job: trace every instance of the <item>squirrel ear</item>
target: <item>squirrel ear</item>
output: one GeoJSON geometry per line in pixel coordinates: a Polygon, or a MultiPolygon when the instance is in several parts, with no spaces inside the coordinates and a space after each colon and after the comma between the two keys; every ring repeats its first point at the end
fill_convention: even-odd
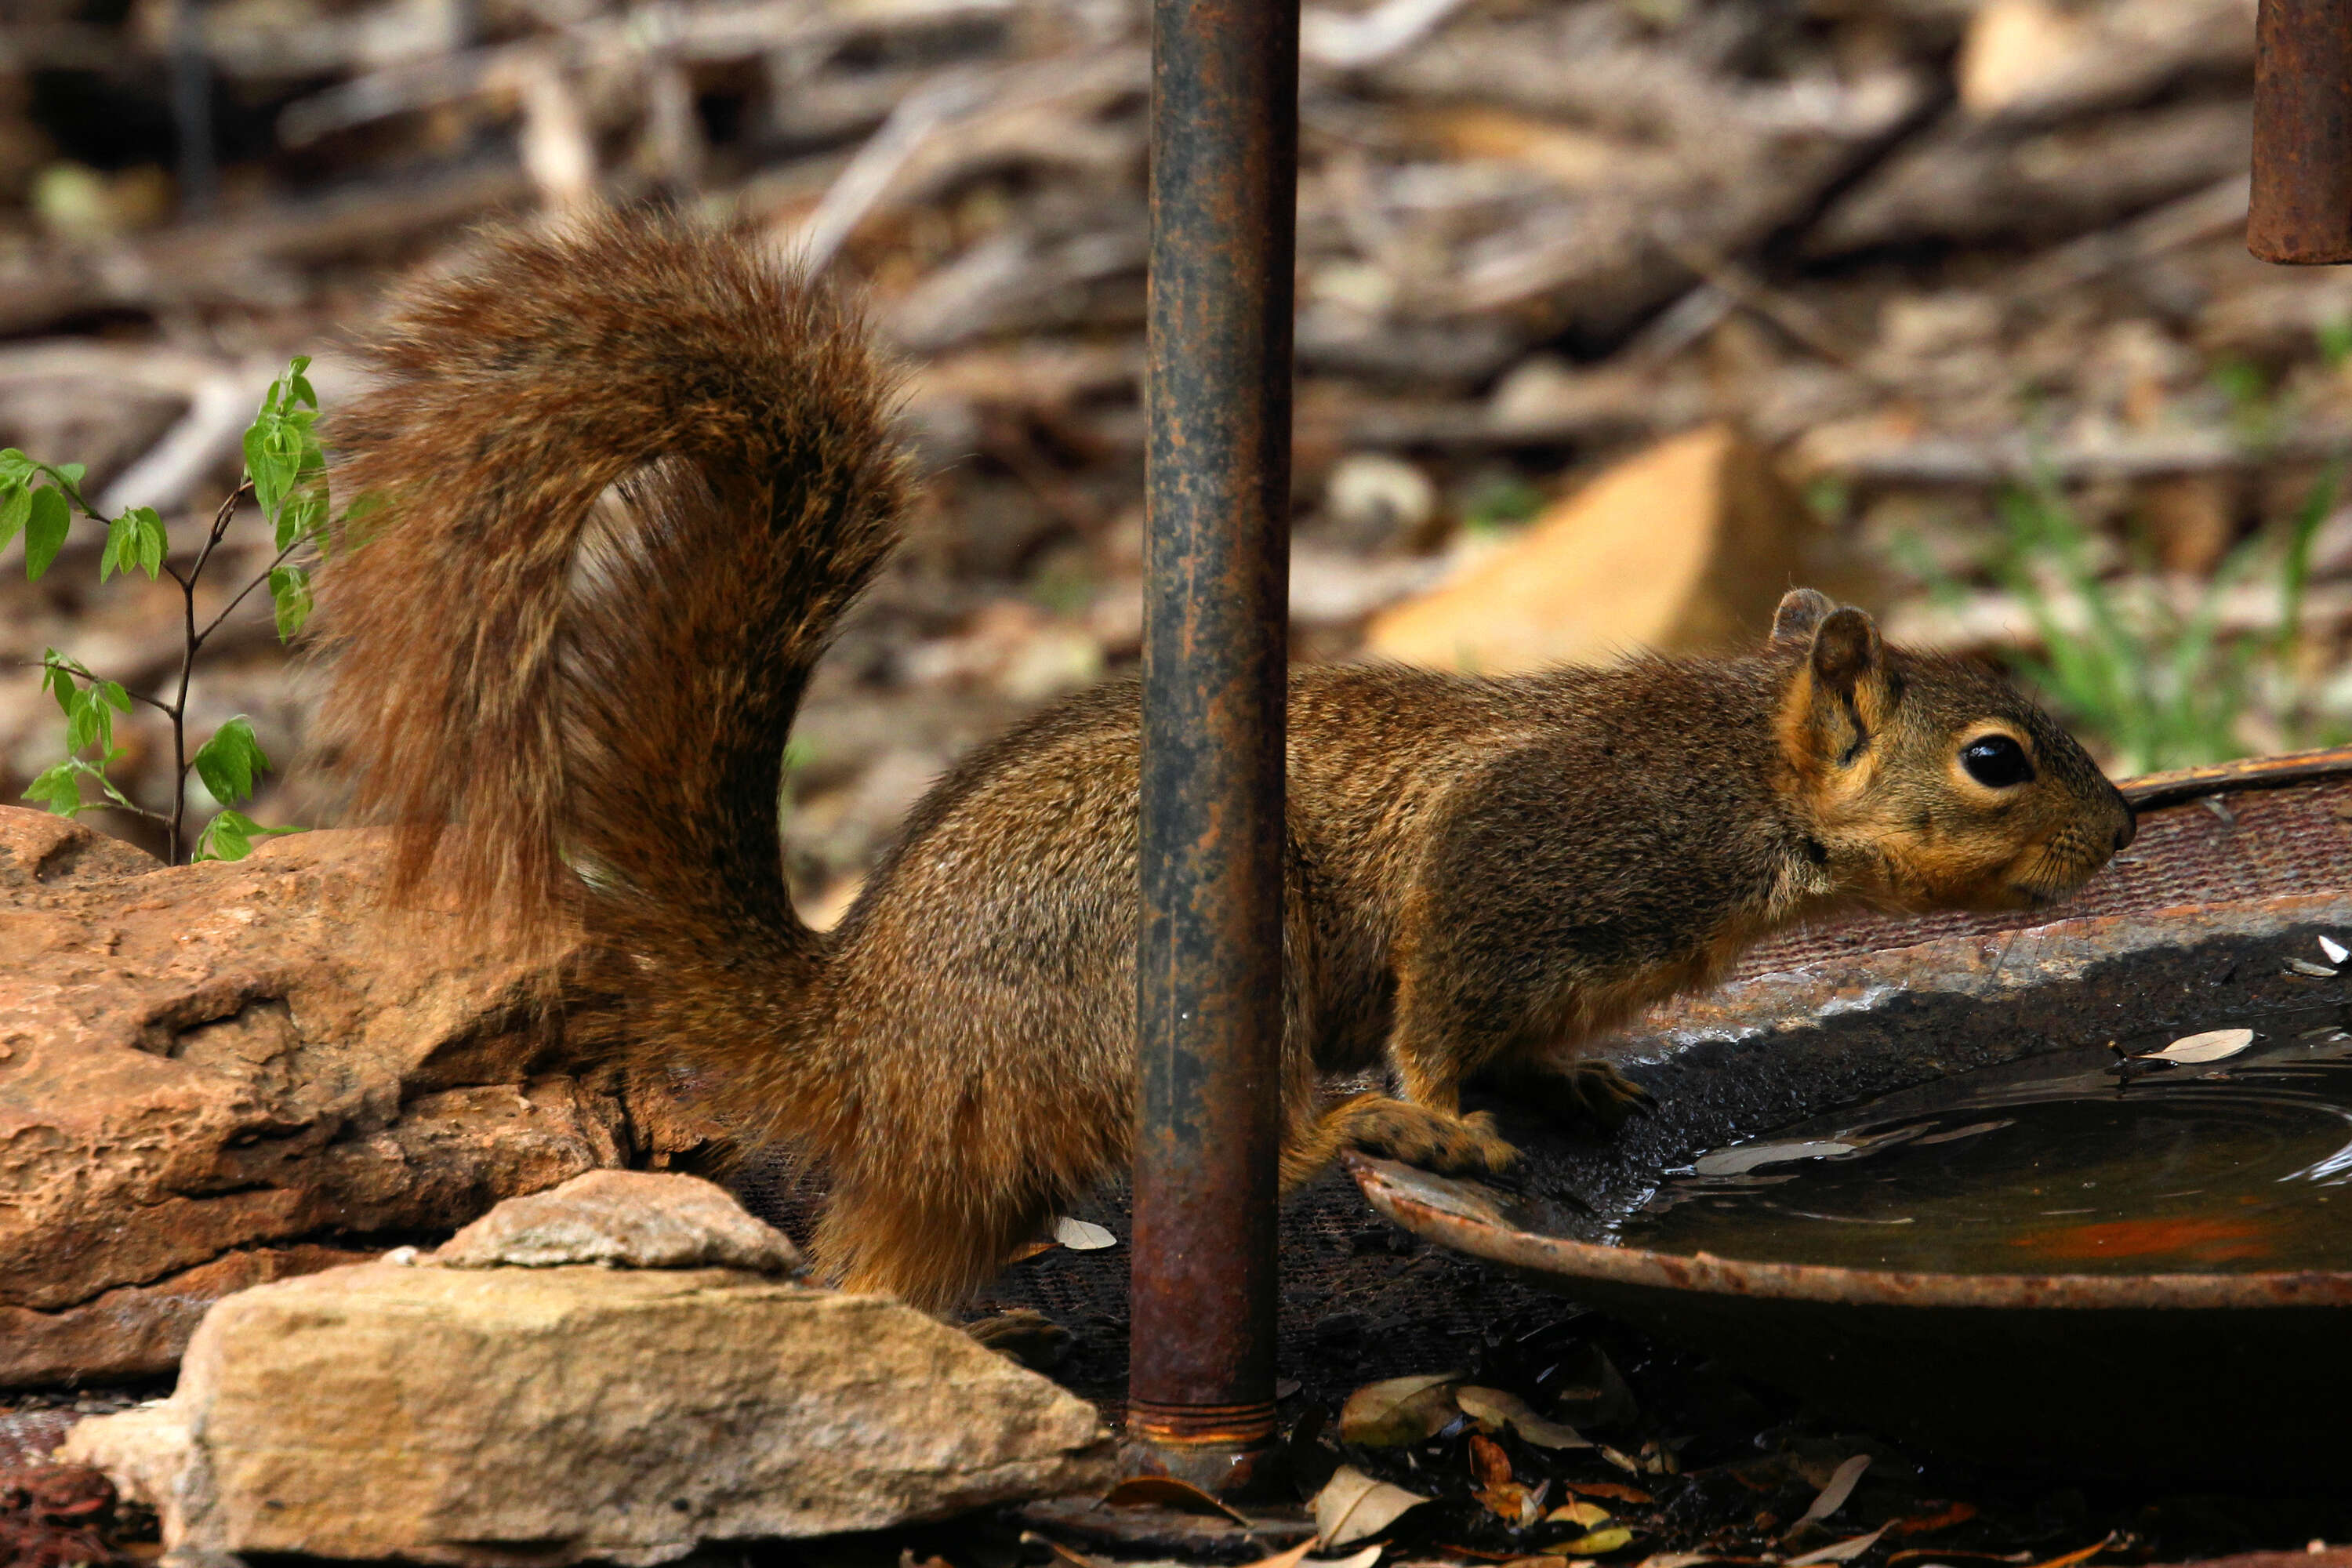
{"type": "Polygon", "coordinates": [[[1769,640],[1769,644],[1806,644],[1822,621],[1837,610],[1834,602],[1822,593],[1810,588],[1797,588],[1784,595],[1777,606],[1769,640]]]}
{"type": "Polygon", "coordinates": [[[1874,623],[1865,612],[1848,606],[1830,613],[1813,630],[1810,659],[1816,679],[1823,687],[1845,696],[1852,696],[1862,683],[1880,671],[1884,664],[1883,646],[1874,623]]]}

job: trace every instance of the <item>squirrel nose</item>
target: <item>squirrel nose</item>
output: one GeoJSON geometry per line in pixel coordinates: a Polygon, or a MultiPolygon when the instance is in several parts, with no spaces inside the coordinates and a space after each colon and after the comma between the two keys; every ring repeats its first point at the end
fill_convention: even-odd
{"type": "Polygon", "coordinates": [[[2126,803],[2123,825],[2116,831],[2114,840],[2114,849],[2118,852],[2128,847],[2137,837],[2137,820],[2136,814],[2129,805],[2126,803]]]}

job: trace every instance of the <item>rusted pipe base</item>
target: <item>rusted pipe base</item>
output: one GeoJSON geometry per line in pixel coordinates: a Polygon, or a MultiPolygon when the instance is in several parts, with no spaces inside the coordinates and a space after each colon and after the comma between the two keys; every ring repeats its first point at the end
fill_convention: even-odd
{"type": "Polygon", "coordinates": [[[1121,1449],[1121,1468],[1126,1475],[1167,1475],[1222,1498],[1235,1500],[1267,1494],[1277,1479],[1276,1413],[1273,1403],[1230,1405],[1163,1405],[1130,1400],[1127,1413],[1128,1437],[1121,1449]]]}

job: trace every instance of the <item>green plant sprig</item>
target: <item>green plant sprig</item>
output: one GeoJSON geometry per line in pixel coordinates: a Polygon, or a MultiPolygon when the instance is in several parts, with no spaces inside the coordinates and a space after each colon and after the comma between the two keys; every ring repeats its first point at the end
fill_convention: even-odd
{"type": "Polygon", "coordinates": [[[271,384],[243,441],[245,472],[217,510],[203,543],[184,571],[172,562],[167,529],[152,507],[133,507],[110,519],[82,494],[83,465],[41,463],[13,448],[0,450],[0,545],[24,531],[27,579],[37,581],[54,564],[78,512],[107,531],[99,568],[101,584],[120,571],[171,575],[183,597],[183,643],[176,687],[170,701],[131,691],[52,648],[40,660],[43,687],[56,697],[66,718],[68,757],[36,778],[25,795],[68,817],[89,809],[115,809],[157,824],[166,831],[171,862],[179,863],[186,839],[187,781],[192,770],[220,806],[188,851],[191,859],[243,858],[256,837],[297,830],[260,826],[234,808],[253,795],[257,776],[270,767],[245,715],[233,716],[190,756],[185,719],[195,661],[208,641],[257,587],[268,586],[281,642],[299,634],[311,609],[309,565],[293,559],[307,546],[324,551],[329,510],[324,453],[314,430],[319,403],[306,374],[310,359],[298,356],[271,384]],[[137,700],[168,716],[173,731],[174,773],[171,810],[160,813],[131,801],[107,773],[124,752],[113,743],[112,722],[137,700]],[[277,555],[201,627],[197,625],[196,591],[242,500],[249,494],[273,526],[277,555]],[[95,781],[100,798],[85,797],[83,780],[95,781]]]}

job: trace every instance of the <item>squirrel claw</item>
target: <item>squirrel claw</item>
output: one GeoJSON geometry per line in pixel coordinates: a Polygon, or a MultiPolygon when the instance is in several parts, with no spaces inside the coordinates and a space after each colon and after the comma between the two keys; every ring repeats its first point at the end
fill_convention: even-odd
{"type": "Polygon", "coordinates": [[[1578,1060],[1518,1076],[1512,1087],[1562,1121],[1585,1121],[1612,1131],[1632,1116],[1652,1114],[1657,1107],[1656,1098],[1647,1089],[1627,1077],[1614,1064],[1601,1060],[1578,1060]]]}

